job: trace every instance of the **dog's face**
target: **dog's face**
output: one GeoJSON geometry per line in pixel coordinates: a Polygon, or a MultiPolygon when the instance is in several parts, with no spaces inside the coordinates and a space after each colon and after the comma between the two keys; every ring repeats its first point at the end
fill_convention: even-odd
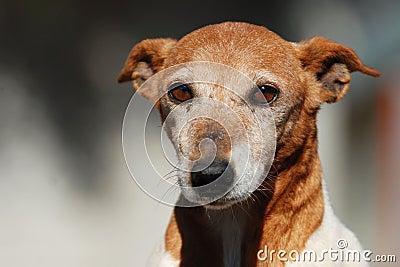
{"type": "Polygon", "coordinates": [[[264,27],[243,23],[223,23],[205,27],[191,33],[179,40],[167,39],[157,39],[145,40],[134,47],[119,78],[119,82],[132,80],[134,86],[142,95],[155,103],[161,114],[165,129],[177,152],[179,160],[179,184],[184,187],[183,194],[190,202],[209,203],[208,207],[224,207],[247,198],[262,183],[262,190],[273,190],[273,181],[265,180],[272,164],[271,172],[282,170],[303,145],[308,134],[314,132],[316,112],[321,104],[335,102],[343,97],[347,91],[350,80],[350,72],[357,71],[376,76],[378,72],[363,65],[351,49],[320,37],[298,43],[287,42],[264,27]],[[139,89],[143,83],[161,70],[165,70],[162,78],[139,89]],[[218,181],[216,185],[208,186],[218,181]]]}

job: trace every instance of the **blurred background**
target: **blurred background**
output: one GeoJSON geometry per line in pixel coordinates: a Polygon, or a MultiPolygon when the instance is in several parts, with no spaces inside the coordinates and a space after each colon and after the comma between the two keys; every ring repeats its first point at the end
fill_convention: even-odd
{"type": "MultiPolygon", "coordinates": [[[[355,72],[350,90],[346,98],[337,104],[323,106],[319,119],[320,155],[334,209],[342,221],[357,234],[363,245],[377,254],[396,254],[399,262],[400,233],[397,227],[400,220],[400,105],[400,1],[298,1],[294,0],[270,1],[233,1],[224,3],[207,0],[193,2],[167,1],[148,1],[0,0],[0,266],[15,267],[29,266],[58,267],[88,266],[143,266],[147,257],[161,240],[172,209],[153,200],[140,190],[130,176],[124,161],[121,143],[121,129],[125,109],[134,91],[129,83],[118,85],[116,79],[132,46],[143,39],[157,37],[180,37],[201,26],[228,20],[245,21],[266,26],[291,41],[298,41],[318,34],[354,48],[364,63],[380,70],[383,74],[378,80],[355,72]]],[[[396,263],[385,264],[381,263],[373,266],[400,266],[396,263]]]]}

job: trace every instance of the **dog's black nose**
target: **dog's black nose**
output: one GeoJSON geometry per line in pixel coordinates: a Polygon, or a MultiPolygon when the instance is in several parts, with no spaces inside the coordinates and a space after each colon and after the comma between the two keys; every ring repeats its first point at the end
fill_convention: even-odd
{"type": "MultiPolygon", "coordinates": [[[[229,164],[229,162],[223,161],[214,161],[213,163],[201,171],[191,172],[191,182],[193,187],[197,187],[206,185],[211,183],[215,181],[219,178],[222,179],[220,185],[227,186],[231,185],[233,183],[233,179],[234,173],[232,168],[229,164]]],[[[199,169],[197,165],[201,165],[201,163],[197,164],[197,162],[193,167],[193,169],[199,169]]]]}

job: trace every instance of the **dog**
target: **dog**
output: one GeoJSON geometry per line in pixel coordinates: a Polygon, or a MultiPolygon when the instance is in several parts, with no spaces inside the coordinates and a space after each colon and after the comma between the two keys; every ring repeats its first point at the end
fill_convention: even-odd
{"type": "MultiPolygon", "coordinates": [[[[184,187],[180,200],[199,204],[192,207],[179,206],[175,207],[166,232],[163,250],[155,254],[151,260],[152,266],[222,266],[227,267],[250,266],[366,266],[366,261],[347,262],[342,259],[304,260],[298,263],[288,252],[315,251],[318,256],[324,255],[325,251],[339,246],[338,240],[345,243],[339,249],[363,251],[357,239],[335,216],[331,207],[322,177],[321,163],[318,154],[317,130],[316,123],[318,110],[322,104],[336,102],[343,98],[348,90],[351,78],[350,73],[356,71],[375,77],[381,75],[378,71],[363,64],[352,49],[322,37],[316,37],[298,42],[288,42],[265,27],[241,22],[225,22],[203,27],[188,34],[179,40],[169,38],[149,39],[143,41],[133,47],[118,78],[118,82],[132,81],[135,89],[145,97],[152,100],[160,113],[162,123],[170,117],[173,122],[166,126],[169,138],[181,156],[194,160],[206,154],[213,154],[212,160],[199,169],[195,168],[199,161],[186,165],[187,169],[178,173],[178,183],[184,187]],[[264,135],[264,130],[258,133],[253,126],[255,122],[246,115],[241,116],[243,124],[249,135],[248,142],[255,148],[274,143],[273,154],[269,159],[258,149],[247,149],[247,162],[259,161],[262,167],[270,160],[270,168],[265,167],[254,180],[245,170],[239,181],[235,180],[241,160],[241,135],[233,132],[236,144],[218,123],[212,120],[198,120],[185,128],[181,118],[172,112],[178,106],[186,106],[185,110],[194,109],[196,113],[206,109],[211,110],[223,120],[226,112],[218,112],[219,107],[209,108],[206,104],[197,105],[195,100],[200,97],[223,103],[236,113],[241,114],[244,99],[250,99],[250,114],[269,110],[269,115],[260,120],[272,119],[276,128],[264,135]],[[246,87],[238,87],[229,79],[234,92],[211,83],[199,84],[180,81],[161,94],[155,91],[160,89],[149,86],[141,88],[151,77],[171,67],[200,62],[226,66],[245,75],[258,87],[258,92],[246,87]],[[196,187],[207,186],[223,175],[228,191],[215,199],[195,191],[196,187]],[[213,140],[212,149],[199,150],[203,139],[213,140]],[[160,94],[159,99],[151,97],[160,94]]],[[[226,80],[226,74],[210,70],[214,80],[226,80]]],[[[191,72],[204,72],[206,68],[195,68],[191,72]]],[[[235,119],[227,118],[229,125],[235,124],[235,119]]],[[[268,131],[271,124],[266,123],[268,131]]]]}

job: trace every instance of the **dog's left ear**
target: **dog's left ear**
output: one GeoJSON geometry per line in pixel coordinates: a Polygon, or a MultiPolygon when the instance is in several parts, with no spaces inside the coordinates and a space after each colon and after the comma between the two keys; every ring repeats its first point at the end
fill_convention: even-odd
{"type": "Polygon", "coordinates": [[[304,69],[312,73],[322,87],[320,94],[321,102],[334,103],[344,97],[348,90],[351,78],[350,73],[355,71],[359,71],[365,74],[377,77],[381,74],[376,70],[364,65],[352,49],[343,45],[334,42],[322,37],[315,37],[311,39],[297,43],[298,51],[298,55],[304,69]]]}
{"type": "MultiPolygon", "coordinates": [[[[165,60],[176,44],[177,40],[169,38],[160,38],[156,39],[147,39],[142,41],[134,46],[129,54],[121,73],[118,78],[118,83],[132,81],[134,89],[138,90],[141,85],[150,77],[164,68],[165,60]]],[[[146,94],[144,94],[145,98],[146,94]]]]}

